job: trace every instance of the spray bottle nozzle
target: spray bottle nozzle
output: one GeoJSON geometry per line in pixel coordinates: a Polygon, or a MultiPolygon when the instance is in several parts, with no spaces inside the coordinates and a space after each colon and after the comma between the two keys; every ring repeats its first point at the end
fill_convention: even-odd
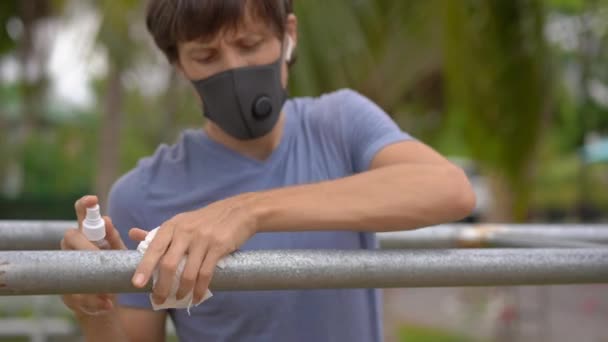
{"type": "Polygon", "coordinates": [[[99,204],[89,208],[86,208],[86,219],[89,220],[94,220],[101,219],[100,210],[99,204]]]}
{"type": "Polygon", "coordinates": [[[105,223],[102,217],[101,217],[99,205],[94,206],[86,209],[86,216],[83,222],[83,233],[89,241],[97,241],[105,239],[105,223]]]}

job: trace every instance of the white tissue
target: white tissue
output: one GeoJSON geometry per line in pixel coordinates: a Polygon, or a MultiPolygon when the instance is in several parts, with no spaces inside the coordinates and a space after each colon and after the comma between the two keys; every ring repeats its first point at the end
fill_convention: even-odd
{"type": "MultiPolygon", "coordinates": [[[[193,291],[190,292],[180,300],[176,300],[176,294],[178,290],[182,273],[184,269],[187,257],[186,255],[179,263],[177,269],[171,288],[170,293],[163,304],[155,304],[150,294],[150,300],[155,311],[163,309],[170,309],[175,308],[180,309],[187,308],[189,313],[190,308],[192,305],[197,306],[212,296],[212,294],[208,289],[202,300],[197,303],[192,304],[193,296],[193,291]]],[[[144,254],[160,227],[158,227],[148,233],[144,241],[141,241],[137,247],[137,251],[144,254]]],[[[155,286],[158,278],[158,266],[153,273],[153,286],[155,286]]],[[[223,263],[218,263],[220,268],[223,263]]]]}

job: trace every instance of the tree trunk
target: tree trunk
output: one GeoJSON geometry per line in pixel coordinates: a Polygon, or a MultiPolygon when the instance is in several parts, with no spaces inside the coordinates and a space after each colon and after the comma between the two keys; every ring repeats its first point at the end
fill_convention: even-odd
{"type": "Polygon", "coordinates": [[[512,222],[514,217],[513,213],[514,203],[514,194],[513,190],[509,185],[504,175],[496,172],[487,171],[492,200],[487,217],[484,217],[484,221],[496,223],[501,223],[512,222]]]}
{"type": "Polygon", "coordinates": [[[120,131],[123,115],[122,110],[124,98],[124,89],[121,80],[122,72],[114,66],[111,66],[108,78],[102,119],[101,122],[101,129],[99,138],[97,170],[95,188],[95,192],[99,199],[100,205],[104,211],[107,207],[107,199],[109,191],[118,174],[119,168],[119,152],[121,132],[120,131]]]}

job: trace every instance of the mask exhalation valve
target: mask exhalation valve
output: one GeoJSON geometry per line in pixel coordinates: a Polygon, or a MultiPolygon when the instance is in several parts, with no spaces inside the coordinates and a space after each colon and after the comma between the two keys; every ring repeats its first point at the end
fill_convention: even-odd
{"type": "Polygon", "coordinates": [[[271,99],[267,96],[262,96],[258,97],[255,101],[252,109],[252,113],[255,119],[263,119],[269,116],[272,112],[272,103],[271,99]]]}

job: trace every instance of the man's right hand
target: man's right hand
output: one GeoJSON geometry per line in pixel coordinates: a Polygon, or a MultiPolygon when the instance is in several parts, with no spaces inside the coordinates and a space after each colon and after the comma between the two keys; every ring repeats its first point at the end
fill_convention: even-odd
{"type": "MultiPolygon", "coordinates": [[[[103,314],[112,310],[115,306],[115,294],[72,294],[62,296],[63,301],[67,307],[71,309],[78,317],[103,314]]],[[[67,230],[61,242],[61,250],[99,250],[99,248],[89,241],[87,239],[82,232],[82,223],[86,215],[86,209],[95,206],[98,202],[97,196],[85,196],[76,201],[75,206],[76,214],[78,221],[78,228],[67,230]]],[[[112,249],[119,250],[125,250],[126,248],[118,232],[113,225],[110,217],[104,216],[106,232],[106,239],[112,249]]]]}

